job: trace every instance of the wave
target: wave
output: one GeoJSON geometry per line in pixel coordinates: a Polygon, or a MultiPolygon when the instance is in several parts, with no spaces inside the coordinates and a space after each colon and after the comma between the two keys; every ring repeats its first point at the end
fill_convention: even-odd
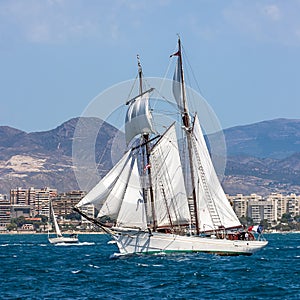
{"type": "Polygon", "coordinates": [[[79,242],[77,243],[58,243],[54,245],[56,246],[86,246],[95,245],[95,242],[79,242]]]}

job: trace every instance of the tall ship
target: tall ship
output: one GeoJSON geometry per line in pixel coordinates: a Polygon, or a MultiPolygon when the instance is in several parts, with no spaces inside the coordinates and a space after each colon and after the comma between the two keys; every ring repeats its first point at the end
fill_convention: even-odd
{"type": "Polygon", "coordinates": [[[170,56],[177,60],[173,79],[172,92],[176,101],[176,110],[180,115],[179,122],[173,122],[159,135],[154,127],[152,112],[149,103],[150,94],[156,89],[144,89],[142,67],[138,59],[139,94],[126,102],[127,108],[125,120],[125,134],[127,146],[127,151],[107,174],[76,206],[75,210],[109,234],[119,250],[120,254],[184,252],[198,252],[213,253],[221,255],[250,255],[266,246],[268,242],[260,234],[256,237],[250,232],[245,231],[228,200],[220,183],[212,162],[200,124],[197,113],[191,114],[189,110],[184,75],[181,41],[178,37],[178,50],[170,56]],[[80,209],[82,206],[92,204],[99,210],[96,218],[87,217],[80,209]]]}

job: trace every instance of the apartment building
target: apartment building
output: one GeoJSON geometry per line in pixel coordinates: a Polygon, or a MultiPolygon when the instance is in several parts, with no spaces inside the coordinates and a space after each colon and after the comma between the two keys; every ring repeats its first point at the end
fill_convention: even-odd
{"type": "Polygon", "coordinates": [[[56,197],[57,197],[57,190],[55,189],[51,189],[48,187],[46,188],[40,189],[36,189],[35,191],[35,195],[34,199],[33,206],[34,215],[43,215],[48,216],[49,214],[49,204],[50,200],[56,197]]]}
{"type": "Polygon", "coordinates": [[[248,217],[252,218],[255,224],[259,224],[261,220],[267,220],[269,224],[270,223],[273,223],[277,217],[275,215],[273,202],[270,200],[261,200],[257,201],[249,201],[248,204],[248,217]]]}
{"type": "Polygon", "coordinates": [[[242,194],[238,194],[235,196],[228,196],[227,195],[228,199],[232,205],[234,210],[239,217],[246,217],[247,215],[248,203],[247,196],[245,196],[242,194]]]}
{"type": "Polygon", "coordinates": [[[19,188],[15,189],[11,189],[10,192],[10,201],[11,205],[30,205],[34,200],[33,198],[34,194],[32,191],[35,189],[33,188],[26,189],[22,188],[19,188]]]}
{"type": "Polygon", "coordinates": [[[27,211],[30,210],[29,216],[32,217],[36,215],[43,215],[48,216],[49,212],[49,200],[57,196],[57,189],[52,189],[48,187],[40,189],[36,189],[32,187],[28,189],[19,188],[10,190],[10,201],[14,217],[18,217],[18,216],[22,215],[22,209],[24,210],[24,214],[28,215],[27,211]]]}
{"type": "Polygon", "coordinates": [[[52,201],[53,206],[55,213],[58,217],[63,217],[63,218],[67,215],[73,213],[73,207],[84,197],[86,193],[84,191],[78,190],[80,191],[72,191],[64,193],[62,193],[53,198],[52,201]]]}
{"type": "Polygon", "coordinates": [[[10,223],[10,217],[11,212],[10,211],[10,202],[6,195],[0,194],[0,231],[6,230],[6,226],[10,223]]]}
{"type": "Polygon", "coordinates": [[[262,220],[266,220],[270,223],[278,222],[282,218],[282,214],[289,213],[293,216],[299,215],[300,197],[294,194],[286,195],[287,196],[277,193],[273,193],[266,197],[255,194],[247,195],[238,194],[234,196],[228,196],[229,201],[231,202],[236,213],[238,217],[248,217],[252,218],[255,224],[259,224],[262,220]]]}
{"type": "MultiPolygon", "coordinates": [[[[87,216],[93,218],[95,217],[95,209],[94,205],[85,205],[80,208],[83,213],[87,216]]],[[[81,217],[81,223],[84,228],[88,229],[92,229],[94,225],[89,221],[83,217],[81,217]]]]}
{"type": "Polygon", "coordinates": [[[287,196],[285,196],[279,193],[271,193],[267,198],[267,200],[273,201],[274,205],[274,209],[275,219],[277,221],[281,219],[282,215],[286,213],[287,211],[287,200],[288,202],[287,196]]]}
{"type": "Polygon", "coordinates": [[[299,216],[300,214],[299,205],[300,207],[300,196],[296,196],[295,194],[289,194],[291,195],[287,196],[287,212],[291,214],[291,216],[299,216]]]}

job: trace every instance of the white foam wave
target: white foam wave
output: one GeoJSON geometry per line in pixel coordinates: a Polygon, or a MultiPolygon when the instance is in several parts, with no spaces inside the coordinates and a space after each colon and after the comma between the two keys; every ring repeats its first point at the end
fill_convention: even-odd
{"type": "Polygon", "coordinates": [[[54,245],[56,246],[82,246],[95,245],[95,243],[93,242],[81,242],[77,243],[58,243],[54,245]]]}

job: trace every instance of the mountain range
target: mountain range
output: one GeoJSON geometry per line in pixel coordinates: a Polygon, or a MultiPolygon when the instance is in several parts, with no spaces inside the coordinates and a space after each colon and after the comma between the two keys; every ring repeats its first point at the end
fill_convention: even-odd
{"type": "MultiPolygon", "coordinates": [[[[300,120],[282,119],[277,119],[225,129],[224,133],[227,149],[227,162],[223,184],[226,193],[233,195],[239,193],[247,194],[254,193],[264,195],[275,192],[300,194],[300,120]]],[[[8,194],[10,189],[19,187],[26,188],[32,187],[39,188],[46,187],[57,188],[59,192],[80,189],[85,189],[79,184],[74,172],[77,167],[73,162],[72,146],[75,138],[79,139],[78,132],[73,136],[80,118],[74,118],[65,122],[56,128],[48,131],[27,133],[21,130],[5,126],[0,126],[0,193],[8,194]]],[[[81,118],[79,122],[83,122],[86,132],[94,132],[94,157],[88,158],[97,161],[97,171],[100,179],[110,168],[122,151],[121,146],[116,145],[123,137],[115,127],[96,118],[81,118]]],[[[83,160],[88,154],[83,145],[81,153],[83,160]]],[[[91,182],[90,186],[86,186],[88,191],[95,182],[91,182]]]]}
{"type": "Polygon", "coordinates": [[[223,130],[224,132],[227,148],[227,161],[224,184],[225,189],[229,194],[254,192],[264,195],[274,192],[289,193],[300,193],[300,120],[282,119],[276,119],[243,126],[238,126],[223,130]]]}

